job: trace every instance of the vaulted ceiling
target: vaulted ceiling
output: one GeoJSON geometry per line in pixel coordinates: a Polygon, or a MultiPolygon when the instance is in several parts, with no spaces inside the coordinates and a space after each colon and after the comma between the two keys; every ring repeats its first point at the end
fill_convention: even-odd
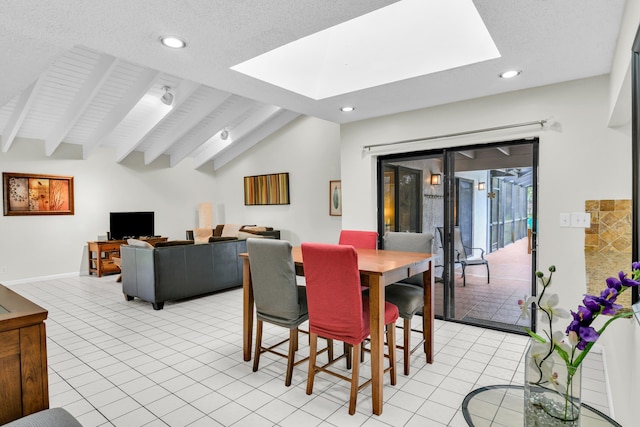
{"type": "MultiPolygon", "coordinates": [[[[143,152],[145,165],[167,155],[171,167],[188,159],[196,169],[211,161],[216,169],[303,114],[341,123],[609,73],[624,8],[624,0],[519,0],[477,0],[473,1],[500,53],[500,58],[318,100],[311,99],[231,70],[236,64],[300,38],[396,2],[389,0],[276,0],[267,2],[232,0],[99,0],[2,0],[0,16],[0,76],[0,157],[11,149],[17,137],[36,140],[49,157],[63,144],[81,145],[83,158],[88,159],[100,147],[112,147],[114,161],[121,162],[134,151],[143,152]],[[178,34],[188,42],[184,50],[171,50],[159,45],[160,35],[178,34]],[[524,72],[511,81],[496,78],[501,71],[514,68],[524,72]],[[168,86],[175,96],[171,108],[158,101],[168,86]],[[353,113],[341,113],[338,108],[349,103],[357,108],[353,113]]],[[[467,3],[471,0],[441,0],[467,3]]]]}

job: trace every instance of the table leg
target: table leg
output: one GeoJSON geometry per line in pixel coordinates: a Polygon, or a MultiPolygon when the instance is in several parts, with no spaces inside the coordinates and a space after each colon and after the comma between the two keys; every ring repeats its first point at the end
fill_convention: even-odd
{"type": "Polygon", "coordinates": [[[428,264],[428,269],[423,274],[424,299],[423,312],[423,326],[424,348],[427,363],[433,363],[433,350],[434,328],[434,286],[433,261],[430,260],[428,264]]]}
{"type": "Polygon", "coordinates": [[[372,401],[373,413],[381,416],[383,407],[384,343],[384,303],[385,299],[384,292],[384,278],[376,275],[369,276],[370,329],[371,350],[372,401]]]}
{"type": "Polygon", "coordinates": [[[254,298],[251,281],[250,266],[248,257],[243,259],[243,357],[245,361],[251,360],[252,346],[253,316],[254,298]]]}

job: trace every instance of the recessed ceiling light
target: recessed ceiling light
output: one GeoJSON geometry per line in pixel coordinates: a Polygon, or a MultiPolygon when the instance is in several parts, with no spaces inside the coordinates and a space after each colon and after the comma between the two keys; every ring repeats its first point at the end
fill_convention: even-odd
{"type": "Polygon", "coordinates": [[[160,42],[165,46],[170,48],[179,49],[186,47],[186,42],[180,38],[176,36],[164,36],[160,37],[160,42]]]}
{"type": "Polygon", "coordinates": [[[345,112],[351,112],[355,110],[355,108],[351,106],[345,106],[340,108],[340,111],[345,112]]]}
{"type": "Polygon", "coordinates": [[[506,79],[509,79],[518,76],[523,71],[519,70],[508,70],[510,71],[506,71],[500,74],[499,77],[506,79]]]}

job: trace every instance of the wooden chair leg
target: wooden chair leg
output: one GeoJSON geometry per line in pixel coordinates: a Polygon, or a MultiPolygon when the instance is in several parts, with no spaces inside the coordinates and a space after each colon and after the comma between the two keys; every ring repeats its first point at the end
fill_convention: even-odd
{"type": "Polygon", "coordinates": [[[253,372],[256,372],[258,369],[261,351],[262,347],[263,321],[259,320],[257,322],[256,336],[255,355],[254,357],[253,372]]]}
{"type": "Polygon", "coordinates": [[[352,348],[351,344],[343,343],[343,351],[345,355],[346,353],[346,369],[350,370],[352,367],[352,348]]]}
{"type": "Polygon", "coordinates": [[[403,348],[404,358],[404,375],[409,375],[410,369],[411,339],[411,319],[404,319],[404,330],[403,334],[404,338],[403,342],[404,350],[403,348]]]}
{"type": "Polygon", "coordinates": [[[362,344],[360,343],[355,345],[354,345],[351,353],[352,355],[352,368],[351,389],[350,393],[349,414],[351,415],[355,414],[357,399],[359,380],[360,356],[361,348],[362,344]]]}
{"type": "Polygon", "coordinates": [[[351,353],[351,349],[352,351],[351,345],[347,344],[348,343],[343,343],[343,353],[347,355],[345,360],[346,364],[346,369],[350,370],[352,366],[351,353]]]}
{"type": "Polygon", "coordinates": [[[396,371],[396,342],[395,323],[390,323],[392,324],[387,325],[387,336],[389,356],[390,370],[390,379],[391,385],[396,385],[397,380],[396,371]]]}
{"type": "Polygon", "coordinates": [[[326,339],[327,343],[328,353],[328,362],[332,362],[334,359],[334,358],[333,339],[326,339]]]}
{"type": "Polygon", "coordinates": [[[316,370],[316,366],[317,348],[318,335],[314,333],[309,333],[310,343],[310,352],[308,364],[308,373],[306,393],[307,395],[311,395],[313,390],[314,380],[316,370]]]}
{"type": "Polygon", "coordinates": [[[293,371],[295,354],[297,349],[298,343],[298,328],[292,328],[290,330],[289,345],[287,361],[287,368],[285,382],[285,386],[290,386],[292,381],[292,375],[293,371]]]}

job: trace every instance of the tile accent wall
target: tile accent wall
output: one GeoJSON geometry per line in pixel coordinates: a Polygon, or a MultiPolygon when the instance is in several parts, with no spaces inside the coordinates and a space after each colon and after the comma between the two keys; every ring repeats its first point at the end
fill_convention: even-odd
{"type": "MultiPolygon", "coordinates": [[[[605,280],[609,277],[614,276],[620,271],[630,272],[632,245],[632,219],[631,200],[586,200],[584,211],[591,214],[591,227],[585,230],[585,255],[587,286],[587,293],[597,295],[606,287],[605,280]]],[[[628,290],[618,299],[618,303],[626,307],[631,307],[631,294],[628,290]]]]}

